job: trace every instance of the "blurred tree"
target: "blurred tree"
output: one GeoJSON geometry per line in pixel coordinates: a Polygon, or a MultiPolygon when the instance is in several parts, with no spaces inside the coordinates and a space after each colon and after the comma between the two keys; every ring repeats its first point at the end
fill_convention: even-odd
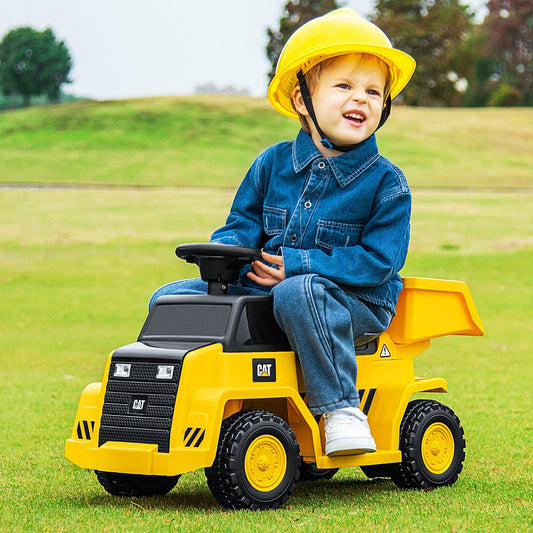
{"type": "Polygon", "coordinates": [[[492,52],[488,34],[484,24],[477,24],[473,26],[472,31],[464,45],[473,55],[473,66],[467,80],[467,87],[463,97],[462,104],[466,106],[473,107],[487,106],[490,98],[496,87],[498,77],[494,75],[498,69],[497,64],[492,52]]]}
{"type": "Polygon", "coordinates": [[[45,95],[52,100],[57,100],[60,94],[60,88],[63,83],[72,83],[68,76],[72,67],[71,57],[63,41],[58,42],[52,30],[48,29],[39,32],[29,27],[20,27],[7,33],[0,44],[0,85],[5,95],[21,95],[25,105],[29,105],[32,96],[45,95]]]}
{"type": "Polygon", "coordinates": [[[294,31],[305,23],[312,19],[325,14],[344,5],[344,2],[339,2],[335,0],[288,0],[284,7],[283,15],[280,20],[279,29],[267,28],[267,33],[269,41],[266,47],[266,53],[271,65],[271,69],[268,75],[270,81],[274,77],[278,59],[285,44],[294,31]]]}
{"type": "Polygon", "coordinates": [[[458,0],[377,0],[375,11],[370,19],[385,32],[396,47],[412,56],[417,62],[417,68],[413,77],[402,94],[403,101],[409,105],[437,105],[452,106],[461,104],[462,94],[466,87],[466,80],[469,76],[473,67],[475,50],[465,45],[471,32],[473,15],[467,6],[460,4],[458,0]]]}
{"type": "Polygon", "coordinates": [[[533,105],[533,0],[489,0],[487,4],[488,12],[484,25],[491,50],[486,60],[491,60],[492,71],[491,78],[496,87],[489,100],[489,105],[533,105]]]}

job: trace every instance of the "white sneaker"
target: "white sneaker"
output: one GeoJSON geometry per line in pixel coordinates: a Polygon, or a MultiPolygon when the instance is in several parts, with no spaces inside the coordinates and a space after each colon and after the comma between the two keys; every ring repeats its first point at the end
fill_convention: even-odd
{"type": "Polygon", "coordinates": [[[371,434],[366,415],[358,408],[347,407],[324,414],[324,425],[326,441],[326,455],[330,456],[359,454],[376,451],[376,444],[371,434]]]}

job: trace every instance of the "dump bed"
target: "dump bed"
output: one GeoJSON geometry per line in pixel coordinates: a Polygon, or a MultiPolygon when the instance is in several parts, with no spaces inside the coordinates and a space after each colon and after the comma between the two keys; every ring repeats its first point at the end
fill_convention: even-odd
{"type": "Polygon", "coordinates": [[[446,335],[468,335],[479,336],[484,334],[483,326],[469,290],[465,282],[423,278],[403,278],[404,287],[400,295],[396,309],[397,313],[387,332],[396,344],[407,344],[446,335]]]}

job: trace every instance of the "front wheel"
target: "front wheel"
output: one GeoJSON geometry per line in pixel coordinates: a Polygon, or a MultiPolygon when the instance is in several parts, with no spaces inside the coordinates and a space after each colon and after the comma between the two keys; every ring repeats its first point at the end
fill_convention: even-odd
{"type": "Polygon", "coordinates": [[[112,495],[117,496],[143,496],[166,495],[177,483],[180,476],[158,476],[142,475],[106,472],[94,470],[98,480],[105,490],[112,495]]]}
{"type": "Polygon", "coordinates": [[[238,412],[223,421],[217,453],[213,465],[205,469],[208,485],[215,498],[224,506],[231,509],[240,509],[263,510],[276,508],[287,500],[294,490],[299,477],[300,465],[299,447],[294,434],[290,427],[284,420],[269,412],[257,410],[238,412]]]}
{"type": "Polygon", "coordinates": [[[464,431],[457,416],[450,408],[435,401],[429,400],[416,400],[409,403],[400,428],[400,448],[402,452],[402,462],[392,468],[391,478],[400,488],[431,489],[454,484],[462,470],[465,453],[464,431]]]}

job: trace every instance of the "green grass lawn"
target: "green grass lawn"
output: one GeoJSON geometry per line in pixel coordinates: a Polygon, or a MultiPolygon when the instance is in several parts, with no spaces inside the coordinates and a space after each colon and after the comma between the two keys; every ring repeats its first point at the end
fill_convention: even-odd
{"type": "MultiPolygon", "coordinates": [[[[236,187],[254,158],[265,147],[275,142],[294,137],[299,124],[276,113],[264,99],[229,97],[191,97],[144,99],[103,102],[81,102],[0,113],[0,183],[39,183],[193,187],[236,187]]],[[[532,188],[533,108],[506,109],[452,109],[395,107],[386,126],[378,134],[381,152],[404,169],[412,187],[532,188]]]]}
{"type": "MultiPolygon", "coordinates": [[[[126,187],[0,189],[0,320],[1,358],[0,375],[4,404],[0,417],[0,531],[291,531],[348,530],[406,532],[532,531],[532,483],[531,363],[529,330],[533,316],[533,286],[531,279],[533,221],[532,194],[521,191],[496,192],[489,172],[485,182],[464,176],[461,184],[469,190],[444,190],[445,182],[432,183],[429,175],[415,189],[411,249],[403,274],[466,280],[469,285],[486,330],[485,337],[451,337],[435,340],[431,348],[414,361],[418,374],[446,377],[450,394],[434,396],[457,412],[465,428],[467,447],[465,467],[455,486],[431,492],[401,491],[388,480],[370,481],[355,469],[343,469],[329,482],[299,484],[294,495],[282,509],[262,513],[226,511],[214,501],[201,471],[183,475],[175,489],[165,498],[116,498],[105,493],[92,473],[72,465],[63,457],[64,441],[70,434],[80,393],[87,383],[101,379],[107,354],[116,347],[134,341],[144,320],[148,299],[155,288],[170,280],[196,275],[196,267],[176,260],[173,247],[182,242],[207,240],[211,231],[223,222],[232,199],[232,180],[219,182],[219,175],[205,176],[205,189],[189,188],[195,160],[183,167],[186,181],[152,181],[158,188],[126,187]]],[[[62,107],[23,111],[21,121],[27,120],[28,156],[47,178],[1,179],[5,182],[99,183],[62,170],[63,181],[51,179],[57,158],[44,156],[53,149],[40,129],[30,131],[32,111],[36,118],[61,112],[62,107]],[[30,152],[41,142],[41,160],[30,152]]],[[[117,185],[151,185],[141,179],[131,181],[116,153],[117,185]]],[[[0,128],[10,121],[15,130],[13,115],[0,114],[0,128]]],[[[259,102],[252,100],[248,112],[257,117],[259,102]]],[[[2,133],[0,155],[10,152],[2,133]]],[[[167,151],[185,158],[177,145],[167,151]]],[[[121,143],[107,131],[102,136],[121,143]]],[[[119,104],[95,105],[103,110],[119,104]]],[[[169,101],[153,103],[167,108],[169,101]]],[[[205,169],[215,160],[204,160],[205,169]]],[[[102,173],[109,160],[102,159],[102,173]]],[[[460,180],[460,170],[452,178],[460,180]]]]}

